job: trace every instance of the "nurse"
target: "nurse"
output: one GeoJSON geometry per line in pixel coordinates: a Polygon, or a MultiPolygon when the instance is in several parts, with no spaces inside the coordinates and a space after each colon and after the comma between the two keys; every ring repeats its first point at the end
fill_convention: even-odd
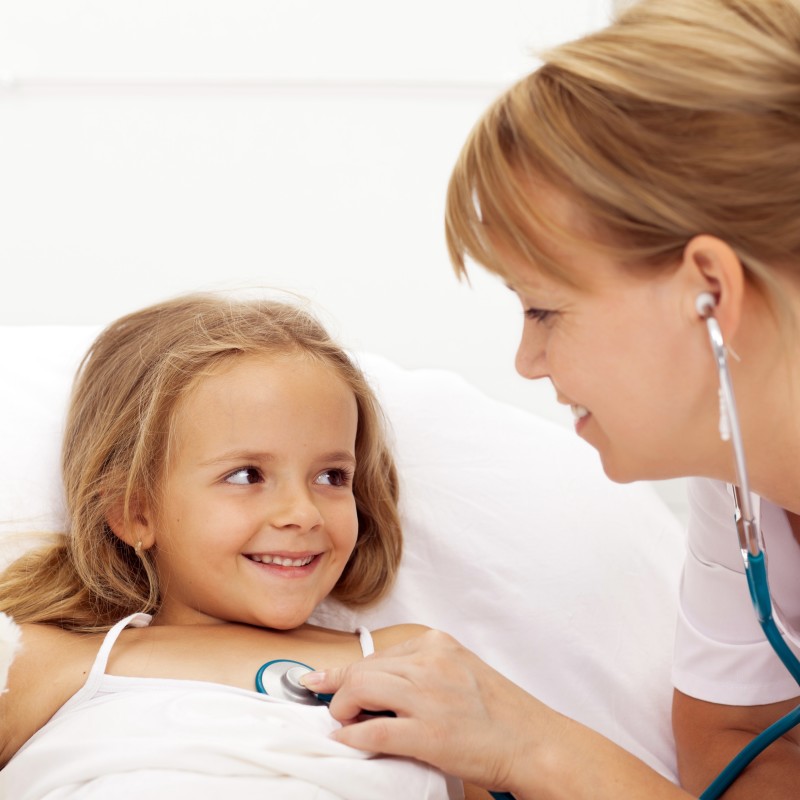
{"type": "MultiPolygon", "coordinates": [[[[800,621],[800,8],[799,0],[643,0],[604,30],[548,53],[542,66],[502,95],[480,119],[465,145],[450,181],[446,219],[449,250],[460,276],[471,259],[497,274],[520,299],[525,321],[515,367],[526,378],[551,380],[559,401],[573,408],[576,433],[597,449],[608,477],[621,482],[692,476],[688,555],[682,584],[675,654],[673,719],[682,788],[676,787],[613,743],[530,697],[444,633],[429,632],[375,658],[313,676],[316,691],[337,691],[330,710],[343,721],[362,708],[389,708],[399,715],[345,726],[336,738],[356,747],[423,759],[478,785],[524,798],[694,798],[753,736],[798,704],[798,686],[774,654],[753,616],[733,521],[732,484],[737,483],[726,410],[698,296],[708,293],[728,350],[755,508],[766,543],[774,600],[785,628],[800,621]]],[[[769,747],[732,786],[725,798],[796,798],[800,781],[800,736],[794,729],[769,747]]]]}

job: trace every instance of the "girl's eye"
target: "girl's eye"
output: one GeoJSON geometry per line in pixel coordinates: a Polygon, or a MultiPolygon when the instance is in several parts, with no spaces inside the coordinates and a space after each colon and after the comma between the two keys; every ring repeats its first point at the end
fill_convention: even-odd
{"type": "Polygon", "coordinates": [[[556,312],[550,310],[535,308],[526,308],[524,314],[526,319],[541,323],[546,321],[552,317],[556,312]]]}
{"type": "Polygon", "coordinates": [[[263,482],[263,477],[258,469],[254,467],[245,467],[236,470],[225,477],[225,482],[237,485],[247,485],[263,482]]]}
{"type": "Polygon", "coordinates": [[[317,482],[324,485],[328,485],[338,487],[342,487],[349,486],[352,480],[352,471],[342,468],[336,468],[323,471],[317,478],[317,482]]]}

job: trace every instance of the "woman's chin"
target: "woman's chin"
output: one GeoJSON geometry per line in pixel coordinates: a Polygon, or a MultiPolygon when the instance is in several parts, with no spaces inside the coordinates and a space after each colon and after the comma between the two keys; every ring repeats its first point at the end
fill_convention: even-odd
{"type": "Polygon", "coordinates": [[[648,466],[635,462],[629,458],[621,458],[607,453],[599,452],[602,466],[607,477],[615,483],[625,484],[643,480],[657,480],[664,476],[656,476],[652,474],[654,470],[652,465],[648,466]]]}

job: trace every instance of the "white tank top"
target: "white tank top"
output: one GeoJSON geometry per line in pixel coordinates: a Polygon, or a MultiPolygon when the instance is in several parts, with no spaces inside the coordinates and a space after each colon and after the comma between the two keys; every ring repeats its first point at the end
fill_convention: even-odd
{"type": "MultiPolygon", "coordinates": [[[[268,797],[284,800],[453,800],[464,796],[459,784],[431,768],[405,759],[373,756],[332,741],[328,735],[339,726],[324,706],[301,705],[235,687],[201,681],[113,676],[105,673],[109,653],[125,626],[146,627],[151,616],[137,613],[117,623],[105,637],[86,682],[20,750],[0,773],[0,797],[18,800],[61,800],[67,798],[90,800],[191,797],[195,800],[263,800],[268,797]]],[[[366,629],[358,629],[364,656],[373,651],[372,638],[366,629]]]]}

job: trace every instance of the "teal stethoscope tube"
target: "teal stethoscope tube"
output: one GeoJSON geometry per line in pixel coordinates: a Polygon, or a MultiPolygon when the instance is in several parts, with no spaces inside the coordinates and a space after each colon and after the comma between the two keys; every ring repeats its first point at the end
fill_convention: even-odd
{"type": "Polygon", "coordinates": [[[769,591],[766,566],[763,551],[756,556],[749,555],[746,574],[752,600],[758,619],[767,638],[776,653],[795,680],[800,684],[800,663],[786,643],[776,625],[772,615],[772,606],[769,591]]]}
{"type": "MultiPolygon", "coordinates": [[[[785,643],[772,617],[764,553],[760,552],[757,556],[749,556],[747,568],[747,580],[756,613],[766,636],[773,648],[795,680],[800,684],[800,663],[785,643]]],[[[752,760],[774,741],[800,723],[800,704],[797,707],[767,728],[740,751],[700,796],[700,800],[715,800],[723,794],[752,760]]]]}
{"type": "MultiPolygon", "coordinates": [[[[718,369],[721,401],[728,419],[734,453],[738,488],[734,488],[735,513],[734,517],[750,595],[757,618],[767,639],[790,674],[800,685],[800,662],[785,642],[773,618],[767,571],[760,532],[751,507],[750,491],[742,439],[731,378],[727,363],[727,355],[720,328],[712,313],[716,301],[711,294],[702,294],[697,301],[697,310],[706,322],[710,341],[718,369]]],[[[715,800],[721,796],[755,757],[774,741],[800,723],[800,705],[762,732],[740,751],[700,796],[700,800],[715,800]]]]}

